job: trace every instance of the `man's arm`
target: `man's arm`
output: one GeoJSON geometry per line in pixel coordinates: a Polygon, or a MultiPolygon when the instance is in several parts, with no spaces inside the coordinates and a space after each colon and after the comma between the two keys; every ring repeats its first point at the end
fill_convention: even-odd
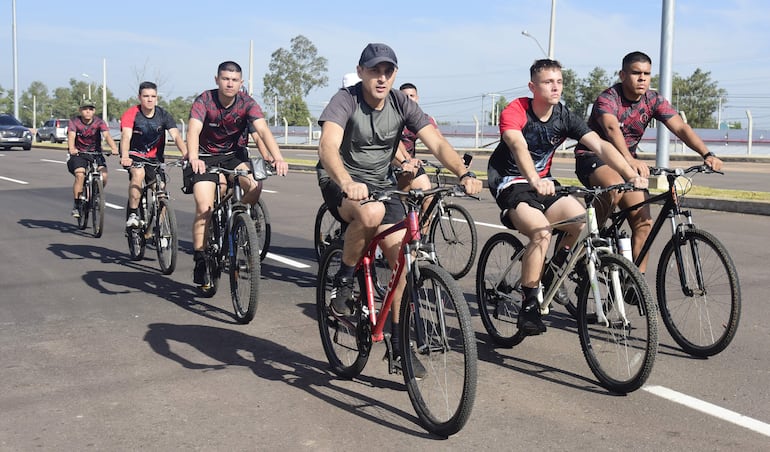
{"type": "Polygon", "coordinates": [[[708,148],[702,140],[689,125],[685,123],[679,114],[673,116],[664,122],[665,126],[689,147],[697,152],[704,159],[707,164],[715,170],[721,170],[723,162],[713,154],[709,154],[708,148]]]}
{"type": "Polygon", "coordinates": [[[168,131],[174,141],[180,152],[183,160],[186,160],[188,156],[187,148],[181,134],[178,129],[178,128],[174,127],[168,129],[168,131]]]}
{"type": "Polygon", "coordinates": [[[121,132],[121,140],[119,145],[120,151],[120,165],[126,167],[131,166],[133,162],[130,158],[129,154],[130,146],[130,142],[132,135],[133,129],[129,127],[122,127],[121,132]]]}
{"type": "Polygon", "coordinates": [[[580,138],[579,142],[595,153],[606,163],[623,177],[625,181],[633,182],[636,188],[647,188],[647,179],[639,175],[636,170],[625,160],[621,154],[611,143],[600,138],[596,132],[591,131],[585,134],[580,138]]]}
{"type": "Polygon", "coordinates": [[[331,121],[325,121],[322,126],[321,137],[318,149],[318,153],[321,164],[330,177],[340,188],[347,198],[356,201],[365,200],[369,195],[368,188],[366,184],[355,182],[345,168],[339,152],[342,142],[344,134],[344,130],[342,126],[331,121]]]}
{"type": "Polygon", "coordinates": [[[643,177],[649,177],[649,167],[641,160],[634,158],[627,146],[620,124],[616,116],[612,114],[605,113],[600,116],[598,121],[605,133],[607,139],[637,173],[643,177]]]}
{"type": "Polygon", "coordinates": [[[68,130],[68,150],[71,155],[76,155],[78,152],[75,146],[76,131],[72,130],[68,130]]]}
{"type": "Polygon", "coordinates": [[[482,183],[474,177],[466,177],[469,173],[461,158],[449,142],[440,133],[433,125],[428,124],[420,129],[417,133],[417,136],[430,151],[444,166],[455,174],[464,188],[466,193],[471,195],[479,193],[482,188],[482,183]]]}
{"type": "Polygon", "coordinates": [[[205,172],[205,164],[199,157],[199,146],[200,132],[201,134],[203,123],[198,119],[190,118],[188,122],[187,142],[186,147],[187,145],[188,160],[191,168],[195,173],[202,174],[205,172]]]}
{"type": "Polygon", "coordinates": [[[528,144],[521,131],[516,129],[509,129],[502,133],[502,139],[508,147],[522,175],[536,192],[541,195],[551,195],[555,193],[555,187],[552,181],[541,179],[538,173],[529,151],[528,144]]]}
{"type": "Polygon", "coordinates": [[[265,119],[260,118],[251,123],[273,159],[273,165],[277,174],[281,176],[286,176],[288,172],[288,165],[285,161],[282,155],[279,147],[272,133],[269,128],[265,119]]]}
{"type": "Polygon", "coordinates": [[[111,136],[108,129],[101,132],[104,139],[110,147],[111,149],[111,155],[119,155],[118,148],[115,142],[111,136]]]}

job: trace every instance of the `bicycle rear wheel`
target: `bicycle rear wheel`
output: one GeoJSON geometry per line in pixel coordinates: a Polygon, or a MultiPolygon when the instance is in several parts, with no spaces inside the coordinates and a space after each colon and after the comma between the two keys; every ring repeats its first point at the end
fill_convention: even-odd
{"type": "Polygon", "coordinates": [[[260,260],[264,260],[269,249],[271,238],[271,227],[269,213],[266,204],[260,196],[258,201],[251,209],[251,214],[255,227],[258,238],[259,252],[260,260]]]}
{"type": "Polygon", "coordinates": [[[105,203],[103,191],[103,183],[101,179],[95,176],[92,183],[91,194],[91,200],[93,235],[97,238],[101,237],[103,232],[104,216],[104,207],[105,203]]]}
{"type": "Polygon", "coordinates": [[[439,205],[436,209],[440,209],[432,219],[429,231],[429,240],[435,247],[438,264],[449,272],[454,279],[460,279],[469,272],[473,264],[477,251],[477,233],[475,223],[469,212],[463,206],[446,203],[443,208],[439,205]]]}
{"type": "MultiPolygon", "coordinates": [[[[329,306],[334,277],[339,270],[342,257],[342,242],[332,242],[325,250],[319,264],[316,288],[316,301],[318,325],[323,348],[330,365],[331,371],[340,377],[349,379],[359,375],[367,363],[372,345],[371,336],[368,319],[359,309],[355,309],[353,315],[347,316],[338,316],[334,314],[329,306]]],[[[354,283],[354,296],[359,299],[361,291],[358,276],[354,283]]]]}
{"type": "Polygon", "coordinates": [[[658,347],[657,320],[657,311],[647,284],[635,265],[619,254],[600,255],[597,271],[597,291],[600,298],[597,302],[588,277],[580,284],[578,300],[578,332],[583,353],[590,368],[602,386],[611,391],[624,394],[641,388],[651,373],[658,347]],[[602,323],[598,318],[598,303],[609,324],[602,323]],[[613,271],[617,274],[620,291],[615,290],[612,280],[613,271]],[[625,310],[625,323],[621,309],[625,310]]]}
{"type": "Polygon", "coordinates": [[[431,433],[446,437],[456,433],[462,429],[471,413],[475,399],[477,379],[477,351],[469,310],[459,286],[445,270],[434,264],[419,262],[415,287],[405,290],[400,309],[401,341],[401,350],[404,378],[412,404],[423,426],[431,433]],[[428,372],[420,379],[414,376],[415,360],[419,360],[428,372]]]}
{"type": "Polygon", "coordinates": [[[662,318],[671,336],[686,353],[699,357],[713,356],[724,350],[733,339],[738,327],[741,309],[741,292],[736,268],[726,249],[718,239],[708,232],[697,229],[688,229],[678,237],[673,237],[664,248],[659,261],[656,282],[657,296],[662,318]]]}
{"type": "Polygon", "coordinates": [[[257,307],[260,276],[260,261],[258,253],[258,238],[252,219],[244,212],[238,212],[234,214],[230,240],[230,263],[229,268],[231,296],[237,320],[243,324],[249,323],[254,317],[257,307]]]}
{"type": "Polygon", "coordinates": [[[505,347],[513,347],[522,341],[526,337],[518,332],[517,321],[518,315],[523,299],[523,293],[520,282],[521,274],[521,255],[524,250],[524,245],[510,233],[502,232],[491,237],[483,247],[479,257],[476,279],[476,298],[482,322],[489,336],[495,344],[505,347]]]}
{"type": "Polygon", "coordinates": [[[178,243],[177,224],[175,212],[167,198],[157,199],[158,206],[155,218],[156,220],[154,233],[156,250],[159,264],[161,271],[164,275],[169,275],[173,273],[175,269],[177,258],[178,243]]]}
{"type": "Polygon", "coordinates": [[[88,223],[88,216],[90,209],[90,205],[89,184],[86,180],[84,183],[82,196],[80,197],[80,201],[77,208],[79,213],[77,220],[77,225],[79,230],[86,230],[88,223]]]}
{"type": "Polygon", "coordinates": [[[199,289],[203,297],[210,298],[214,296],[218,289],[222,268],[221,248],[218,243],[221,232],[221,228],[219,221],[216,217],[220,215],[221,211],[215,209],[210,220],[207,225],[205,249],[205,261],[206,267],[205,278],[205,282],[199,289]]]}
{"type": "Polygon", "coordinates": [[[331,213],[324,202],[319,208],[315,217],[314,230],[314,247],[316,252],[316,256],[319,261],[324,253],[325,248],[329,246],[334,241],[342,238],[342,225],[331,213]]]}
{"type": "MultiPolygon", "coordinates": [[[[145,236],[145,224],[142,220],[144,219],[144,210],[142,206],[144,204],[140,201],[137,215],[138,214],[142,227],[126,227],[125,234],[127,239],[130,259],[133,261],[138,261],[143,259],[145,252],[146,241],[145,236]]],[[[128,205],[126,205],[126,211],[128,212],[128,205]]],[[[128,217],[127,213],[126,220],[128,217]]]]}

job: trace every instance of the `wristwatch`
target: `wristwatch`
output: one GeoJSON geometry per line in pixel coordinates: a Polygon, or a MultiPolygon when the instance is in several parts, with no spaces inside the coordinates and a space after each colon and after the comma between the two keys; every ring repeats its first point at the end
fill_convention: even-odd
{"type": "Polygon", "coordinates": [[[460,176],[458,180],[461,181],[466,177],[470,177],[476,179],[477,177],[475,173],[471,171],[469,171],[460,176]]]}
{"type": "Polygon", "coordinates": [[[704,162],[707,158],[712,157],[716,157],[716,156],[713,152],[710,151],[703,155],[704,162]]]}

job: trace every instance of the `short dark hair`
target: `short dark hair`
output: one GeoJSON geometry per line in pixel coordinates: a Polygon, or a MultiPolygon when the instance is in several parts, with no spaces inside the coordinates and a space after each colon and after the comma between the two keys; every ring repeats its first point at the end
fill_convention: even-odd
{"type": "Polygon", "coordinates": [[[561,64],[557,60],[547,59],[540,59],[534,61],[530,68],[530,78],[533,79],[536,73],[546,69],[556,69],[561,70],[562,68],[561,64]]]}
{"type": "Polygon", "coordinates": [[[634,63],[639,62],[648,63],[652,64],[651,58],[646,54],[640,51],[635,51],[628,54],[623,58],[622,63],[622,70],[626,71],[627,67],[634,63]]]}
{"type": "Polygon", "coordinates": [[[410,89],[414,89],[416,92],[417,90],[417,89],[415,85],[411,83],[407,82],[405,83],[403,83],[399,88],[399,90],[410,89]]]}
{"type": "Polygon", "coordinates": [[[154,83],[149,81],[145,81],[139,84],[138,94],[142,95],[141,94],[142,90],[147,89],[151,89],[157,91],[157,85],[154,83]]]}
{"type": "Polygon", "coordinates": [[[233,61],[226,61],[219,64],[217,72],[218,74],[224,71],[230,71],[239,73],[243,73],[240,65],[233,61]]]}

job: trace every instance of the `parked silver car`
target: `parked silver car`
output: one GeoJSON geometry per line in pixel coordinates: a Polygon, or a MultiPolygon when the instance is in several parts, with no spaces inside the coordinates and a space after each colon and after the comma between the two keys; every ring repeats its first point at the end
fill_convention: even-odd
{"type": "Polygon", "coordinates": [[[21,122],[12,115],[8,114],[0,114],[0,148],[5,149],[9,149],[13,147],[20,147],[26,150],[30,150],[32,143],[32,135],[29,129],[23,126],[21,122]]]}
{"type": "Polygon", "coordinates": [[[41,127],[37,129],[36,138],[36,142],[49,141],[55,143],[67,141],[68,119],[48,119],[41,127]]]}

